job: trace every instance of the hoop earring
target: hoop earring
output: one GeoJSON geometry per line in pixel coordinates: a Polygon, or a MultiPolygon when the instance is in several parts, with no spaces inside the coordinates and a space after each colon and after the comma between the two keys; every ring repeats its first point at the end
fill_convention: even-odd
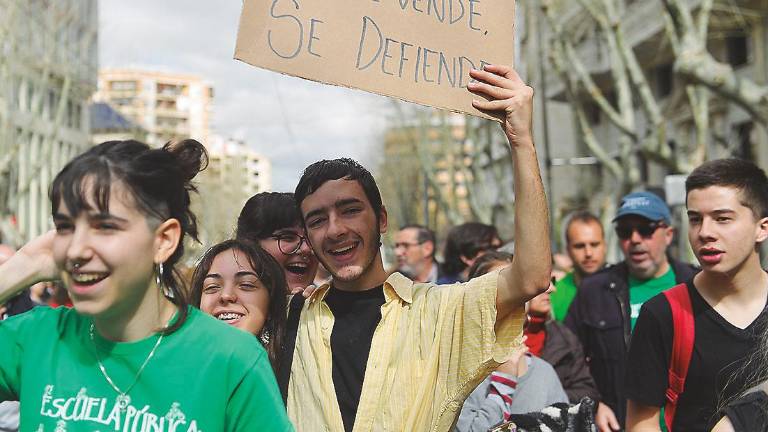
{"type": "Polygon", "coordinates": [[[163,283],[163,276],[164,270],[163,263],[158,263],[158,270],[155,276],[156,281],[157,285],[168,299],[173,299],[174,295],[173,291],[163,283]]]}
{"type": "Polygon", "coordinates": [[[269,344],[271,335],[269,329],[263,329],[260,335],[259,334],[259,338],[264,346],[266,346],[269,344]]]}

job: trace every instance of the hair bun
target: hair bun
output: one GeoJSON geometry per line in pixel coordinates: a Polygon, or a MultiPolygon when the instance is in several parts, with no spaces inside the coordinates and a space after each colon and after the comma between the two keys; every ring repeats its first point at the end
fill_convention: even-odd
{"type": "Polygon", "coordinates": [[[185,181],[191,181],[198,173],[206,168],[208,164],[208,155],[206,149],[199,141],[192,139],[185,139],[178,141],[170,141],[163,146],[163,150],[167,151],[175,157],[184,176],[185,181]]]}

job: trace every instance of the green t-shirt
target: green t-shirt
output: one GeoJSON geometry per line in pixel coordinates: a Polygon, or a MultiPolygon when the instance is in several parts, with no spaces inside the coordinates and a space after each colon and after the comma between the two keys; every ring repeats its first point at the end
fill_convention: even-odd
{"type": "Polygon", "coordinates": [[[255,337],[218,321],[196,309],[191,309],[188,319],[178,331],[164,337],[133,388],[128,392],[131,402],[123,412],[115,403],[117,393],[108,383],[99,368],[94,349],[98,350],[107,373],[119,388],[125,391],[135,379],[136,374],[157,340],[158,334],[136,342],[116,343],[105,340],[96,333],[92,342],[88,336],[91,320],[70,309],[38,307],[27,313],[0,322],[0,400],[20,400],[20,432],[140,431],[175,432],[264,431],[292,431],[266,352],[255,337]]]}
{"type": "Polygon", "coordinates": [[[556,320],[562,322],[567,314],[569,308],[577,292],[577,287],[575,283],[573,272],[570,272],[555,283],[556,290],[550,296],[553,314],[556,320]]]}
{"type": "Polygon", "coordinates": [[[651,298],[676,285],[676,278],[672,266],[669,266],[669,270],[661,276],[650,280],[641,281],[629,275],[629,292],[630,310],[631,326],[633,330],[639,314],[641,307],[645,302],[651,298]]]}

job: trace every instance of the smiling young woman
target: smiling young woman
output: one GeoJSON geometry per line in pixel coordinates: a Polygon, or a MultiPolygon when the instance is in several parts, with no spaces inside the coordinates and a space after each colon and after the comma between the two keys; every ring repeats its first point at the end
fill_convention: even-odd
{"type": "Polygon", "coordinates": [[[192,280],[192,303],[208,314],[232,326],[258,337],[268,352],[270,361],[276,371],[284,336],[286,315],[285,277],[281,267],[270,254],[259,246],[243,240],[234,239],[225,241],[213,246],[204,254],[194,272],[192,280]]]}
{"type": "Polygon", "coordinates": [[[318,262],[307,239],[303,225],[300,212],[295,203],[293,193],[271,192],[262,192],[251,197],[243,207],[237,221],[236,238],[257,244],[272,256],[284,271],[287,291],[294,294],[302,291],[313,282],[318,270],[318,262]]]}
{"type": "Polygon", "coordinates": [[[0,302],[32,281],[63,278],[74,304],[74,310],[41,308],[0,323],[0,400],[21,400],[21,430],[55,430],[81,431],[102,429],[127,430],[200,430],[235,431],[292,429],[286,418],[265,351],[256,340],[190,307],[174,267],[182,256],[185,236],[197,236],[196,220],[189,208],[192,180],[207,162],[204,146],[190,139],[155,149],[135,141],[111,141],[93,147],[69,162],[54,180],[50,193],[55,231],[29,243],[0,268],[0,302]],[[203,350],[195,348],[201,341],[217,340],[203,350]]]}

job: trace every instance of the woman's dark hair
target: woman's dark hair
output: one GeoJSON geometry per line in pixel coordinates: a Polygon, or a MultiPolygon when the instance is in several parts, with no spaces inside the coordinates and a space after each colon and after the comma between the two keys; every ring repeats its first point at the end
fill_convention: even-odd
{"type": "Polygon", "coordinates": [[[108,212],[112,185],[119,182],[125,186],[133,198],[139,211],[152,221],[159,224],[169,219],[177,219],[181,227],[181,237],[176,249],[164,264],[163,283],[171,293],[169,300],[179,307],[178,318],[163,332],[171,333],[182,326],[188,315],[188,299],[182,280],[175,267],[183,255],[186,234],[197,240],[197,221],[190,208],[190,192],[197,191],[191,181],[207,164],[207,154],[203,145],[193,139],[166,143],[162,148],[154,149],[143,143],[134,140],[105,142],[89,149],[72,160],[60,171],[54,180],[49,193],[52,206],[52,215],[56,214],[62,201],[71,215],[75,215],[91,209],[92,202],[100,212],[108,212]]]}
{"type": "Polygon", "coordinates": [[[447,237],[443,255],[444,259],[443,269],[446,274],[452,275],[461,273],[467,266],[461,259],[462,256],[469,259],[474,258],[480,252],[492,248],[493,239],[498,238],[498,234],[497,230],[494,226],[476,222],[469,222],[453,227],[449,232],[447,237]]]}
{"type": "Polygon", "coordinates": [[[287,300],[285,294],[286,281],[282,268],[272,256],[255,243],[240,239],[232,239],[216,244],[206,251],[194,271],[192,278],[191,297],[193,305],[199,308],[201,301],[204,281],[216,257],[223,252],[234,250],[242,252],[248,258],[248,263],[256,274],[259,280],[269,292],[269,305],[267,319],[260,335],[256,335],[262,340],[261,336],[268,335],[269,343],[265,344],[273,370],[277,371],[279,364],[279,356],[283,346],[286,321],[287,300]]]}
{"type": "Polygon", "coordinates": [[[489,251],[477,259],[470,268],[468,272],[468,278],[470,279],[487,274],[498,263],[512,263],[513,255],[509,253],[498,251],[489,251]]]}
{"type": "Polygon", "coordinates": [[[374,178],[370,172],[356,161],[348,158],[322,160],[309,165],[304,171],[295,190],[295,198],[296,204],[300,212],[301,204],[306,197],[313,193],[328,181],[341,179],[357,181],[362,188],[374,212],[378,224],[383,205],[381,195],[374,178]]]}
{"type": "Polygon", "coordinates": [[[264,192],[252,196],[245,204],[241,211],[237,221],[236,238],[257,242],[271,236],[276,230],[293,227],[302,223],[301,215],[296,205],[293,193],[264,192]]]}

